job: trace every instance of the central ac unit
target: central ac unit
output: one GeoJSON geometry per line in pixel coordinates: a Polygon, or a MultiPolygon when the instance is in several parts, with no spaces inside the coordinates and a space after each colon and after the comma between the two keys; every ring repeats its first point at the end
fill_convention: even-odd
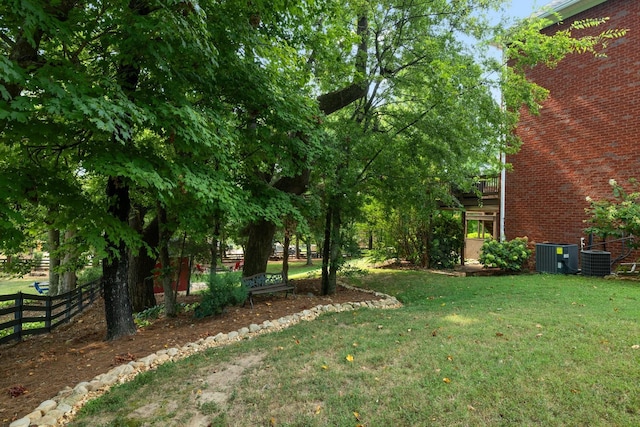
{"type": "Polygon", "coordinates": [[[578,246],[574,244],[543,243],[541,244],[536,244],[536,272],[558,274],[574,274],[578,272],[578,246]]]}
{"type": "Polygon", "coordinates": [[[582,266],[582,274],[585,276],[598,276],[602,277],[611,274],[611,253],[606,251],[592,250],[581,250],[582,266]]]}

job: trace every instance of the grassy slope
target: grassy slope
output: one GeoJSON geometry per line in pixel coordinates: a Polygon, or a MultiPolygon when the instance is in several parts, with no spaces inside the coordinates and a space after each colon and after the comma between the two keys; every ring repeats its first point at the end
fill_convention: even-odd
{"type": "MultiPolygon", "coordinates": [[[[640,424],[640,324],[640,292],[636,283],[577,277],[540,275],[470,278],[458,278],[412,271],[380,271],[353,282],[397,296],[407,305],[399,310],[368,310],[326,315],[313,321],[222,349],[213,350],[122,387],[88,406],[83,423],[90,426],[94,417],[115,417],[137,424],[129,415],[150,396],[168,402],[193,392],[194,372],[255,352],[265,356],[260,368],[246,372],[227,403],[207,412],[214,425],[342,426],[493,425],[602,425],[631,426],[640,424]]],[[[167,419],[145,419],[150,425],[163,425],[167,419]]]]}

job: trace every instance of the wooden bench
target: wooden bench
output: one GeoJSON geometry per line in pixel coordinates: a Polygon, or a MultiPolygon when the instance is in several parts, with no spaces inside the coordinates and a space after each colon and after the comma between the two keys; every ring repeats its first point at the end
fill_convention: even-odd
{"type": "Polygon", "coordinates": [[[253,310],[253,295],[280,292],[286,292],[285,299],[290,291],[295,294],[295,287],[289,282],[284,279],[283,273],[259,273],[251,276],[241,278],[241,282],[248,289],[248,298],[253,310]]]}
{"type": "Polygon", "coordinates": [[[39,282],[35,281],[32,285],[39,294],[43,294],[48,293],[49,289],[49,282],[39,282]]]}

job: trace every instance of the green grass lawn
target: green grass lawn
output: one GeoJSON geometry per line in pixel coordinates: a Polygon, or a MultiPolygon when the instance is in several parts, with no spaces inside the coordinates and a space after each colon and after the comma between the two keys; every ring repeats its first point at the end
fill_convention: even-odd
{"type": "MultiPolygon", "coordinates": [[[[31,286],[35,280],[32,278],[0,278],[0,295],[14,294],[18,292],[28,293],[33,294],[37,294],[37,291],[31,286]]],[[[47,277],[37,280],[39,281],[47,281],[47,277]]]]}
{"type": "MultiPolygon", "coordinates": [[[[306,265],[306,260],[289,260],[288,279],[301,279],[320,276],[321,272],[321,260],[315,258],[311,266],[306,265]]],[[[277,273],[282,272],[282,261],[270,261],[267,265],[267,273],[277,273]]],[[[210,274],[193,273],[191,276],[191,283],[200,282],[207,282],[210,274]]]]}
{"type": "Polygon", "coordinates": [[[395,310],[368,310],[327,314],[311,322],[303,322],[283,331],[262,336],[201,354],[141,375],[131,383],[120,386],[85,407],[75,425],[179,425],[197,414],[180,412],[179,407],[193,403],[208,386],[210,375],[228,362],[253,356],[261,358],[260,362],[245,369],[220,402],[199,402],[196,410],[214,426],[463,426],[506,425],[640,426],[640,284],[635,282],[555,275],[533,275],[461,278],[415,271],[380,270],[366,276],[349,279],[355,284],[397,296],[406,306],[395,310]],[[151,402],[161,410],[143,411],[151,402]]]}
{"type": "MultiPolygon", "coordinates": [[[[306,260],[297,260],[289,260],[289,268],[288,275],[289,279],[301,279],[309,277],[315,277],[320,275],[322,261],[314,258],[312,266],[306,266],[306,260]]],[[[282,271],[282,261],[276,261],[272,262],[269,262],[267,266],[267,272],[272,273],[277,273],[282,271]]]]}

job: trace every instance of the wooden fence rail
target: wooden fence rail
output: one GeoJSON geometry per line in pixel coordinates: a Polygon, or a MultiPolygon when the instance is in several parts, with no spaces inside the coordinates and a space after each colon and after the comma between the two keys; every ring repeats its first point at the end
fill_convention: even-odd
{"type": "Polygon", "coordinates": [[[0,295],[0,303],[14,300],[14,305],[0,308],[0,320],[7,317],[13,317],[13,319],[0,323],[0,345],[16,340],[21,341],[26,335],[41,334],[50,332],[58,326],[69,321],[76,315],[80,313],[97,299],[101,292],[101,281],[97,280],[80,286],[69,292],[56,296],[49,296],[19,293],[8,295],[0,295]],[[12,328],[13,332],[7,334],[12,328]]]}

